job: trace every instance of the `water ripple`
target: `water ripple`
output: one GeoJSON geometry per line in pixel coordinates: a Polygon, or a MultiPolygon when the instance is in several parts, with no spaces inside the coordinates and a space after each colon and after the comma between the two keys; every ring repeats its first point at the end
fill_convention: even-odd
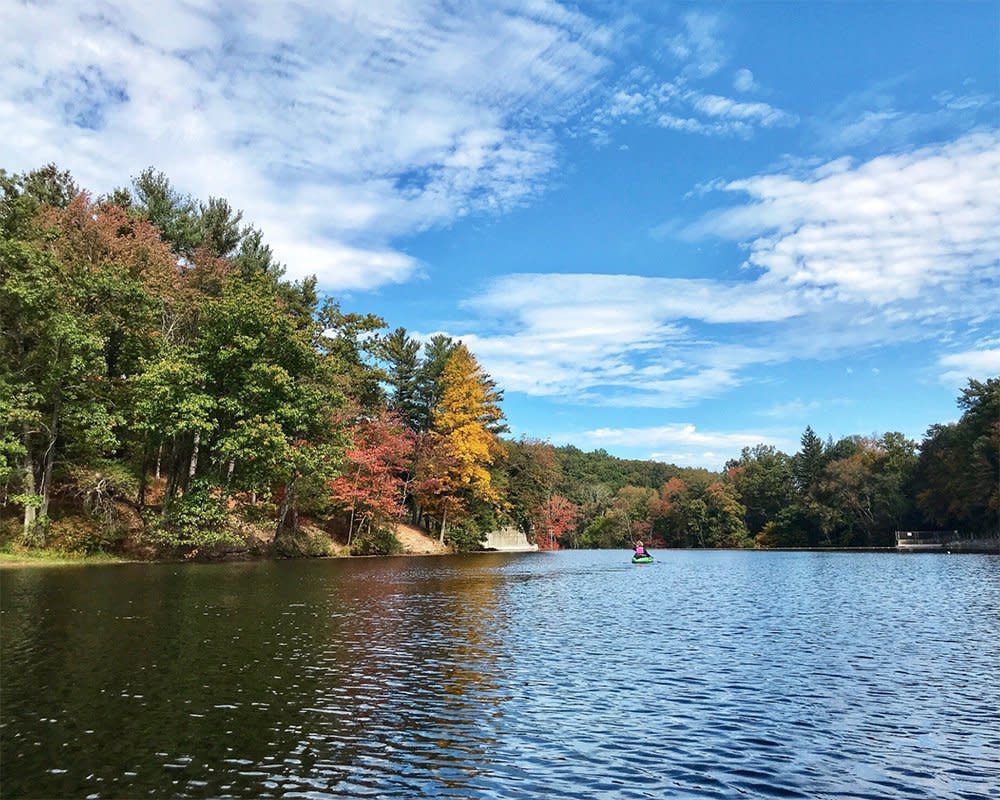
{"type": "Polygon", "coordinates": [[[620,552],[575,553],[222,565],[148,565],[6,572],[0,590],[4,666],[0,734],[4,797],[29,797],[536,798],[929,798],[975,800],[994,796],[1000,781],[997,675],[1000,671],[1000,558],[874,554],[663,552],[660,562],[639,570],[620,552]]]}

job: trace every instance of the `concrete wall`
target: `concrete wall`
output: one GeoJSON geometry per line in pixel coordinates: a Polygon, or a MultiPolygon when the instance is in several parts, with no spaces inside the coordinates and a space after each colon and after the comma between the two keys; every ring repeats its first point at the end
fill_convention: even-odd
{"type": "Polygon", "coordinates": [[[529,543],[525,535],[519,530],[513,527],[506,527],[501,529],[488,533],[483,548],[491,550],[514,552],[519,551],[532,551],[537,550],[537,545],[529,543]]]}

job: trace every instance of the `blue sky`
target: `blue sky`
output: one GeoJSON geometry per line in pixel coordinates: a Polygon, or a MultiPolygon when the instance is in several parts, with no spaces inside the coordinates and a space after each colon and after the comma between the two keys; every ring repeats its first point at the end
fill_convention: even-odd
{"type": "Polygon", "coordinates": [[[54,161],[95,192],[109,191],[152,164],[195,197],[224,196],[263,231],[293,278],[311,274],[348,309],[374,312],[422,337],[441,331],[465,340],[506,392],[505,407],[513,432],[622,455],[717,467],[746,445],[765,441],[792,453],[807,423],[824,437],[900,431],[918,440],[928,425],[957,418],[955,399],[968,377],[1000,376],[1000,75],[1000,2],[771,3],[562,3],[540,0],[458,4],[439,2],[52,2],[0,6],[6,45],[0,63],[0,166],[19,171],[54,161]]]}

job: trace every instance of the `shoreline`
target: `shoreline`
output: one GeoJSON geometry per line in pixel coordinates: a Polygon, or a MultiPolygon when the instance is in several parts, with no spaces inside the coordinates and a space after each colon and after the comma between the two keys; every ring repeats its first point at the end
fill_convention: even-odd
{"type": "MultiPolygon", "coordinates": [[[[245,554],[209,559],[161,558],[141,559],[102,553],[75,555],[67,552],[42,549],[37,551],[0,551],[0,570],[22,568],[107,565],[116,564],[214,564],[265,561],[362,559],[454,555],[453,552],[408,551],[384,555],[353,555],[342,551],[326,555],[287,557],[245,554]]],[[[772,548],[766,549],[744,548],[701,548],[706,551],[760,553],[773,552],[852,553],[881,553],[905,555],[935,554],[940,555],[1000,555],[1000,542],[991,544],[987,543],[975,543],[972,547],[913,551],[904,550],[893,547],[870,547],[772,548]]],[[[659,552],[676,552],[700,549],[699,548],[660,548],[659,552]]],[[[488,549],[468,552],[470,554],[494,554],[506,551],[488,549]]],[[[558,551],[509,551],[518,554],[529,552],[575,552],[566,548],[558,551]]]]}

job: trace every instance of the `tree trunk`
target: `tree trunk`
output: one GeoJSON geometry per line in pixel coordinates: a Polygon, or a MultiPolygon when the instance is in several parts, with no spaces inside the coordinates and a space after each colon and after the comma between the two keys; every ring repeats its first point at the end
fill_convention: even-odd
{"type": "Polygon", "coordinates": [[[140,467],[140,476],[138,493],[137,498],[137,506],[140,513],[144,510],[147,486],[147,465],[149,454],[149,437],[146,433],[143,444],[140,467]]]}
{"type": "Polygon", "coordinates": [[[166,489],[162,508],[162,512],[165,517],[168,507],[177,494],[177,463],[178,459],[177,452],[178,450],[179,434],[174,434],[169,461],[169,469],[166,489]]]}
{"type": "Polygon", "coordinates": [[[439,538],[439,542],[444,545],[445,536],[447,515],[447,511],[448,507],[446,502],[444,506],[442,520],[441,528],[439,538]]]}
{"type": "Polygon", "coordinates": [[[162,453],[163,447],[162,442],[158,446],[156,463],[155,476],[156,480],[160,480],[161,476],[161,467],[162,453]]]}
{"type": "Polygon", "coordinates": [[[42,497],[41,512],[40,516],[43,520],[47,518],[51,491],[52,473],[54,462],[56,440],[58,436],[58,417],[61,405],[61,400],[58,395],[54,401],[47,446],[43,458],[43,467],[42,478],[39,493],[42,497]]]}
{"type": "Polygon", "coordinates": [[[274,540],[277,541],[283,532],[285,521],[292,498],[294,488],[298,478],[298,474],[294,475],[286,486],[284,496],[279,511],[279,516],[276,528],[274,540]]]}
{"type": "Polygon", "coordinates": [[[348,548],[351,546],[353,533],[353,528],[355,515],[355,511],[356,501],[352,502],[351,513],[349,523],[349,528],[347,544],[348,548]]]}
{"type": "Polygon", "coordinates": [[[235,459],[231,457],[228,463],[226,477],[223,494],[223,498],[228,498],[230,490],[231,481],[235,466],[235,459]]]}
{"type": "Polygon", "coordinates": [[[188,476],[189,483],[194,478],[197,469],[200,445],[200,429],[194,432],[192,453],[189,465],[188,476]]]}
{"type": "Polygon", "coordinates": [[[350,547],[352,539],[357,500],[357,486],[359,479],[361,470],[361,466],[359,465],[356,472],[353,488],[354,490],[352,499],[351,514],[349,524],[348,547],[350,547]]]}
{"type": "MultiPolygon", "coordinates": [[[[23,435],[25,450],[23,462],[23,488],[24,495],[34,495],[36,491],[34,463],[31,457],[30,440],[30,432],[25,425],[23,435]]],[[[32,502],[26,501],[24,509],[23,534],[26,542],[29,538],[37,518],[37,508],[32,502]]]]}

